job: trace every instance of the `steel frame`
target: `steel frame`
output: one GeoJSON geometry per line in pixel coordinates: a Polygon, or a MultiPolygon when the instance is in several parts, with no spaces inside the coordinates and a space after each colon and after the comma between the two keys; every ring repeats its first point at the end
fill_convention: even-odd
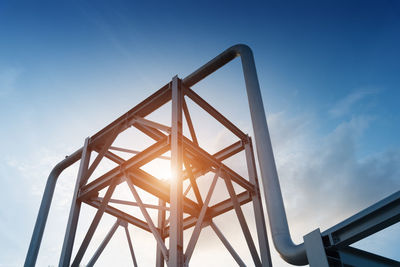
{"type": "MultiPolygon", "coordinates": [[[[258,180],[251,139],[237,127],[175,76],[169,83],[122,116],[90,138],[86,138],[83,147],[67,159],[74,157],[74,162],[80,159],[80,164],[63,245],[58,266],[79,266],[104,213],[117,217],[115,223],[87,265],[93,266],[119,226],[124,226],[133,263],[137,267],[136,259],[128,230],[128,224],[153,234],[156,241],[156,267],[163,267],[165,262],[169,266],[188,266],[201,231],[205,227],[210,226],[239,265],[246,266],[213,221],[214,218],[232,210],[236,213],[255,266],[271,266],[271,262],[258,180]],[[212,155],[199,146],[196,134],[185,97],[189,98],[207,112],[240,139],[238,141],[212,155]],[[134,127],[154,140],[154,144],[141,151],[113,146],[114,139],[130,127],[134,127]],[[72,259],[72,250],[82,203],[85,203],[98,210],[97,211],[76,254],[72,259]],[[140,168],[156,158],[171,161],[172,178],[168,181],[161,180],[140,168]],[[245,179],[222,162],[241,151],[245,152],[249,178],[245,179]],[[169,101],[172,106],[172,114],[171,127],[144,118],[169,101]],[[253,203],[259,246],[257,250],[242,210],[241,206],[249,202],[253,203]],[[209,206],[214,189],[218,180],[224,181],[229,193],[229,198],[209,206]],[[88,182],[103,158],[107,158],[117,164],[115,168],[88,182]],[[214,177],[204,199],[203,200],[196,180],[210,172],[214,172],[214,177]],[[132,201],[121,200],[112,198],[115,188],[124,184],[128,186],[133,196],[132,201]],[[145,221],[112,206],[113,203],[139,207],[145,221]],[[144,203],[136,188],[140,188],[158,199],[158,205],[144,203]],[[183,232],[194,226],[192,235],[186,248],[183,245],[183,232]],[[130,159],[124,160],[112,151],[128,152],[134,154],[130,159]],[[146,209],[158,209],[158,220],[155,224],[146,209]],[[185,119],[190,133],[190,139],[183,135],[182,126],[185,119]],[[190,189],[194,191],[195,201],[186,196],[190,189]],[[97,157],[89,165],[91,153],[97,151],[97,157]],[[189,179],[189,187],[183,192],[183,181],[189,179]],[[236,194],[233,184],[242,188],[244,192],[236,194]],[[99,192],[103,189],[107,191],[103,197],[99,197],[99,192]],[[162,156],[168,151],[172,152],[170,157],[162,156]],[[168,248],[164,241],[169,238],[168,248]],[[171,215],[166,218],[167,211],[171,215]]],[[[31,257],[29,252],[24,266],[34,266],[37,254],[31,257]]],[[[40,241],[33,236],[31,243],[39,247],[40,241]]]]}
{"type": "Polygon", "coordinates": [[[212,219],[232,210],[236,213],[255,266],[272,266],[252,142],[250,138],[191,89],[192,86],[237,57],[241,57],[260,170],[272,239],[276,250],[286,262],[296,265],[327,266],[400,266],[400,262],[354,248],[349,245],[400,221],[400,191],[322,233],[317,229],[304,236],[304,243],[294,244],[291,238],[282,196],[253,56],[250,48],[245,45],[237,45],[231,47],[182,80],[176,76],[159,90],[84,142],[83,147],[73,153],[54,167],[47,181],[25,262],[25,267],[35,265],[57,180],[62,171],[80,160],[80,164],[60,259],[59,266],[69,266],[82,202],[98,210],[71,266],[78,266],[104,213],[114,216],[118,219],[88,264],[93,265],[119,226],[124,226],[133,263],[137,267],[136,259],[128,230],[128,224],[153,234],[156,240],[156,267],[163,267],[165,262],[171,267],[188,266],[201,230],[209,225],[240,267],[246,265],[212,219]],[[236,142],[212,155],[200,147],[185,98],[189,98],[240,139],[236,142]],[[130,127],[134,127],[154,140],[154,144],[142,151],[112,146],[117,136],[130,127]],[[170,160],[173,174],[169,183],[158,179],[139,168],[155,159],[170,160]],[[242,177],[222,162],[243,150],[245,151],[249,180],[242,177]],[[148,115],[168,102],[172,104],[172,124],[168,126],[146,119],[148,115]],[[241,207],[251,201],[253,205],[259,249],[255,246],[241,207]],[[224,180],[230,197],[210,207],[209,202],[218,179],[224,180]],[[104,157],[119,165],[88,184],[89,179],[104,157]],[[204,200],[202,199],[196,180],[208,172],[216,173],[204,200]],[[135,201],[112,199],[113,190],[122,183],[127,183],[135,201]],[[140,219],[110,205],[114,203],[139,207],[145,220],[140,219]],[[158,205],[143,203],[136,188],[140,188],[158,199],[158,205]],[[187,248],[183,248],[183,232],[192,226],[194,229],[187,248]],[[158,209],[157,225],[152,220],[146,209],[158,209]],[[111,151],[120,151],[134,154],[130,159],[125,160],[111,151]],[[182,135],[183,116],[186,121],[190,134],[190,139],[182,135]],[[95,151],[97,156],[89,167],[90,155],[95,151]],[[190,189],[195,194],[195,200],[186,197],[190,189]],[[235,192],[233,184],[242,188],[243,192],[239,194],[235,192]],[[99,197],[99,190],[107,190],[105,197],[99,197]],[[189,179],[189,185],[183,191],[183,181],[189,179]],[[169,237],[169,249],[164,243],[169,237]],[[171,151],[171,157],[162,154],[171,151]]]}
{"type": "Polygon", "coordinates": [[[395,260],[391,259],[352,247],[351,245],[400,221],[400,190],[382,200],[352,216],[340,223],[328,229],[322,233],[320,238],[323,242],[326,254],[325,254],[330,266],[400,266],[400,262],[395,260]]]}

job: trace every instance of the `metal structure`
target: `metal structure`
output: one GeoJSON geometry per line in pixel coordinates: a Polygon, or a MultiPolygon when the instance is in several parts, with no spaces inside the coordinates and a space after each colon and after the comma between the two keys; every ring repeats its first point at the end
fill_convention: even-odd
{"type": "Polygon", "coordinates": [[[237,57],[241,58],[256,146],[273,244],[283,259],[289,263],[297,265],[324,266],[366,266],[365,263],[373,263],[377,266],[397,266],[398,262],[353,248],[349,245],[400,220],[400,192],[322,233],[317,229],[304,236],[304,243],[296,245],[291,238],[287,221],[262,100],[253,56],[250,48],[244,45],[237,45],[228,49],[182,80],[177,77],[112,123],[85,141],[82,147],[55,166],[48,179],[24,266],[34,266],[36,261],[57,179],[64,169],[80,160],[80,165],[60,259],[59,266],[69,266],[82,202],[98,209],[71,265],[79,266],[103,214],[107,213],[117,218],[115,223],[87,265],[93,266],[119,226],[124,227],[134,266],[138,266],[127,226],[131,225],[152,233],[157,243],[156,254],[156,267],[164,266],[165,261],[169,267],[188,266],[202,228],[210,226],[240,267],[245,264],[212,219],[234,209],[255,266],[272,266],[261,199],[251,138],[245,134],[192,90],[192,86],[237,57]],[[238,141],[214,154],[209,153],[199,146],[185,97],[190,99],[238,137],[238,141]],[[154,140],[154,144],[140,152],[113,146],[114,139],[130,127],[134,127],[154,140]],[[169,181],[159,180],[140,167],[158,158],[170,160],[173,175],[169,181]],[[225,160],[241,151],[245,152],[248,174],[248,180],[224,164],[225,160]],[[171,125],[164,125],[145,118],[151,113],[171,101],[171,125]],[[253,206],[258,240],[258,250],[252,237],[241,206],[251,202],[253,206]],[[229,198],[210,206],[210,201],[218,179],[223,181],[229,194],[229,198]],[[117,166],[99,177],[87,182],[104,157],[113,161],[117,166]],[[134,202],[112,198],[115,187],[125,185],[130,189],[134,202]],[[113,207],[111,202],[139,207],[144,220],[113,207]],[[204,199],[196,181],[209,172],[214,174],[204,199]],[[158,206],[144,203],[138,191],[138,187],[158,199],[158,206]],[[194,228],[186,249],[183,242],[183,231],[194,228]],[[113,150],[129,152],[135,155],[126,160],[117,155],[113,150]],[[158,209],[157,225],[152,219],[147,209],[158,209]],[[183,126],[185,119],[190,133],[190,138],[183,135],[183,126]],[[186,196],[190,189],[195,194],[195,201],[186,196]],[[98,152],[96,157],[90,165],[91,152],[98,152]],[[107,191],[104,196],[98,197],[101,190],[107,191]],[[188,187],[183,191],[183,182],[188,183],[188,187]],[[236,193],[235,188],[240,188],[241,193],[236,193]],[[167,237],[169,241],[168,249],[166,243],[167,237]]]}

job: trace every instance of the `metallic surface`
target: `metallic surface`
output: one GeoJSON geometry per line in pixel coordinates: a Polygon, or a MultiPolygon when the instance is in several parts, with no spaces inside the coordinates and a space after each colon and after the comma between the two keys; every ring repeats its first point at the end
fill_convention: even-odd
{"type": "Polygon", "coordinates": [[[202,207],[198,218],[191,237],[188,244],[185,252],[185,256],[184,260],[185,266],[188,266],[189,264],[190,259],[193,253],[195,246],[200,235],[200,233],[204,223],[204,220],[209,203],[217,182],[217,180],[219,176],[219,170],[215,175],[211,184],[207,195],[202,207]]]}
{"type": "Polygon", "coordinates": [[[347,247],[338,251],[340,257],[341,263],[345,266],[349,266],[362,267],[366,266],[371,267],[400,267],[400,262],[368,252],[358,249],[351,247],[347,247]]]}
{"type": "Polygon", "coordinates": [[[71,254],[77,228],[77,225],[81,206],[81,202],[77,200],[80,187],[85,184],[85,177],[87,172],[90,159],[90,152],[88,148],[89,138],[86,138],[84,143],[82,155],[76,183],[72,201],[71,203],[71,207],[66,230],[60,259],[59,266],[64,266],[66,267],[70,265],[71,254]]]}
{"type": "Polygon", "coordinates": [[[169,250],[169,266],[182,266],[184,262],[183,247],[183,214],[182,201],[183,203],[182,195],[183,191],[182,186],[183,145],[181,141],[182,139],[182,117],[183,95],[182,88],[179,83],[180,81],[176,75],[172,80],[172,118],[171,125],[172,123],[171,142],[171,167],[172,173],[170,181],[170,215],[169,250]]]}
{"type": "Polygon", "coordinates": [[[304,242],[306,249],[307,256],[309,264],[312,267],[329,267],[327,258],[324,245],[323,244],[320,231],[321,230],[317,229],[313,231],[304,236],[304,242]]]}
{"type": "Polygon", "coordinates": [[[400,191],[395,193],[360,212],[352,216],[346,220],[323,232],[322,235],[329,238],[330,243],[329,247],[339,248],[347,246],[356,242],[368,236],[394,224],[400,221],[400,191]]]}
{"type": "Polygon", "coordinates": [[[86,266],[89,267],[95,266],[94,265],[95,263],[107,245],[111,239],[115,232],[119,226],[120,222],[117,220],[112,227],[96,251],[86,266]]]}
{"type": "Polygon", "coordinates": [[[246,266],[240,257],[230,244],[228,240],[225,237],[220,230],[215,224],[215,223],[211,221],[210,225],[213,230],[224,245],[227,249],[238,264],[240,267],[244,267],[246,266]]]}
{"type": "Polygon", "coordinates": [[[352,247],[350,245],[400,221],[400,190],[386,198],[365,209],[327,230],[322,233],[325,249],[328,255],[328,260],[331,265],[356,266],[356,267],[369,266],[400,266],[400,262],[395,260],[391,259],[352,247]]]}

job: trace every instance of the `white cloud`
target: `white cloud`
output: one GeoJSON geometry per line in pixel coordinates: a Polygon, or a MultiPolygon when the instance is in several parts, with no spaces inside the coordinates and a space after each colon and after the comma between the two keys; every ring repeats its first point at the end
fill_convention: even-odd
{"type": "MultiPolygon", "coordinates": [[[[339,124],[332,132],[325,136],[317,136],[312,129],[306,128],[309,132],[299,136],[294,130],[286,137],[292,140],[290,144],[283,142],[275,142],[275,148],[278,170],[288,216],[295,239],[300,243],[303,235],[318,227],[325,229],[332,226],[360,210],[400,189],[400,151],[396,150],[383,151],[363,157],[358,156],[358,141],[363,132],[373,121],[370,117],[358,116],[339,124]]],[[[285,130],[279,124],[271,123],[272,140],[280,140],[274,137],[285,130]]],[[[293,121],[290,117],[287,121],[293,121]]],[[[310,125],[307,121],[303,123],[310,125]]]]}
{"type": "Polygon", "coordinates": [[[360,90],[361,91],[356,91],[348,95],[333,105],[333,107],[329,110],[329,114],[333,117],[340,117],[346,114],[348,114],[355,105],[366,98],[368,96],[375,93],[374,91],[360,90]]]}

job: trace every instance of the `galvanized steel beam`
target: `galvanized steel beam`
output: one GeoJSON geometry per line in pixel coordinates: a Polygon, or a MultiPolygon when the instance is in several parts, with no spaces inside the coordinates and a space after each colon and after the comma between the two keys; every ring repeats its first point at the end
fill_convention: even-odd
{"type": "MultiPolygon", "coordinates": [[[[105,209],[105,212],[113,216],[129,223],[133,225],[146,231],[151,233],[151,231],[147,223],[141,220],[122,211],[111,206],[107,205],[105,209]]],[[[99,209],[102,203],[96,200],[85,200],[84,202],[89,205],[97,209],[99,209]]]]}
{"type": "Polygon", "coordinates": [[[143,203],[139,195],[130,179],[126,176],[125,178],[130,190],[132,193],[136,201],[139,205],[139,207],[151,231],[157,242],[157,243],[161,250],[165,259],[168,259],[168,250],[165,245],[160,233],[160,232],[155,226],[151,218],[143,204],[143,203]]]}
{"type": "Polygon", "coordinates": [[[169,258],[167,261],[169,267],[179,267],[183,266],[184,259],[183,258],[183,213],[182,204],[183,200],[182,195],[182,186],[183,178],[182,167],[183,163],[182,120],[183,91],[180,83],[181,83],[177,76],[175,76],[172,81],[172,118],[171,125],[172,123],[171,142],[171,167],[172,173],[170,181],[170,224],[169,247],[169,258]]]}
{"type": "Polygon", "coordinates": [[[75,187],[71,204],[70,212],[68,220],[62,249],[59,264],[59,266],[68,267],[70,264],[71,257],[73,245],[75,238],[81,205],[81,201],[77,200],[80,187],[85,183],[85,177],[87,177],[87,172],[91,153],[88,148],[89,138],[86,138],[84,144],[83,149],[82,156],[79,169],[75,187]]]}
{"type": "MultiPolygon", "coordinates": [[[[164,233],[163,233],[166,222],[165,217],[166,213],[165,210],[161,209],[158,212],[158,218],[157,225],[159,230],[162,237],[163,242],[165,242],[164,233]]],[[[156,250],[156,267],[164,267],[164,258],[163,254],[161,250],[161,248],[157,243],[156,250]]],[[[166,206],[164,201],[160,199],[159,200],[159,206],[164,207],[166,206]]]]}
{"type": "Polygon", "coordinates": [[[187,246],[184,256],[184,262],[185,266],[188,266],[196,244],[201,232],[203,224],[207,209],[217,182],[217,180],[219,176],[219,172],[217,172],[214,177],[211,184],[206,197],[203,204],[198,218],[191,237],[187,246]]]}
{"type": "Polygon", "coordinates": [[[378,255],[349,246],[338,250],[339,255],[341,263],[345,266],[362,267],[368,266],[369,267],[396,267],[400,266],[400,262],[395,260],[391,259],[378,255]]]}
{"type": "Polygon", "coordinates": [[[230,177],[225,177],[224,180],[233,205],[238,219],[244,235],[246,242],[248,246],[255,265],[256,266],[261,267],[262,265],[258,254],[248,226],[242,210],[241,211],[241,206],[237,198],[232,182],[229,178],[230,177]]]}
{"type": "Polygon", "coordinates": [[[329,248],[341,248],[347,246],[396,223],[400,221],[400,191],[395,193],[371,206],[356,214],[322,233],[323,236],[328,238],[330,243],[329,248]]]}
{"type": "Polygon", "coordinates": [[[234,259],[238,264],[241,267],[246,267],[246,266],[240,257],[223,234],[222,233],[219,228],[215,225],[215,223],[211,221],[210,225],[213,230],[216,234],[223,244],[227,249],[234,259]]]}

